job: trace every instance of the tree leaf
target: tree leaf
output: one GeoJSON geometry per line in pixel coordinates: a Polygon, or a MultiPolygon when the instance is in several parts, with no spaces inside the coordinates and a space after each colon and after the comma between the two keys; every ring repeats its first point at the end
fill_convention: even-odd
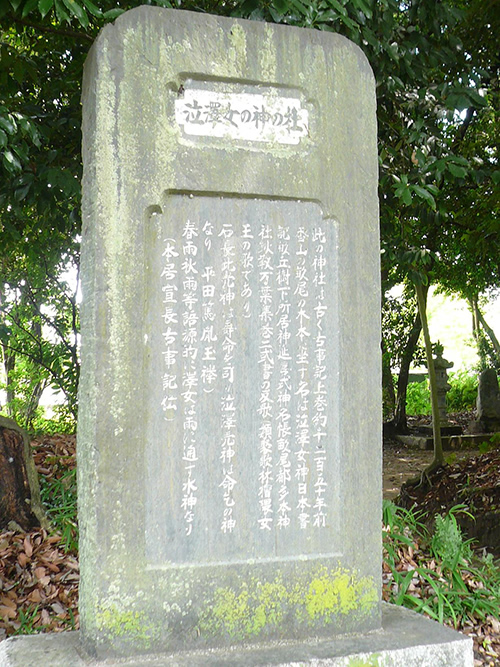
{"type": "Polygon", "coordinates": [[[21,187],[16,189],[14,193],[15,199],[19,202],[23,200],[27,195],[31,187],[31,183],[27,183],[21,187]]]}
{"type": "Polygon", "coordinates": [[[472,88],[467,89],[467,94],[473,103],[477,106],[482,108],[486,106],[487,106],[487,102],[486,98],[482,96],[478,93],[476,89],[472,88]]]}
{"type": "Polygon", "coordinates": [[[8,171],[13,172],[22,170],[22,166],[20,162],[16,156],[9,150],[5,150],[3,154],[3,159],[4,165],[8,171]]]}
{"type": "Polygon", "coordinates": [[[24,6],[22,12],[22,18],[24,18],[37,7],[38,3],[38,0],[28,0],[24,6]]]}
{"type": "Polygon", "coordinates": [[[308,14],[308,10],[305,5],[300,2],[300,0],[289,0],[290,4],[294,6],[303,16],[307,16],[308,14]]]}
{"type": "Polygon", "coordinates": [[[343,16],[347,16],[347,11],[345,7],[337,0],[329,0],[329,4],[335,9],[337,10],[338,14],[343,16]]]}
{"type": "Polygon", "coordinates": [[[45,17],[52,8],[54,3],[54,0],[39,0],[38,3],[38,8],[43,19],[45,17]]]}
{"type": "Polygon", "coordinates": [[[104,11],[103,18],[107,20],[112,20],[120,16],[124,11],[125,10],[121,9],[115,8],[105,12],[104,11]]]}
{"type": "Polygon", "coordinates": [[[83,3],[90,14],[97,18],[102,18],[103,14],[102,10],[89,0],[83,0],[83,3]]]}
{"type": "Polygon", "coordinates": [[[467,174],[467,170],[463,167],[456,164],[452,162],[449,162],[447,166],[448,166],[448,169],[453,176],[457,178],[465,178],[467,174]]]}
{"type": "Polygon", "coordinates": [[[403,180],[407,176],[403,176],[399,185],[395,189],[395,195],[405,204],[409,206],[412,202],[412,195],[407,183],[403,180]]]}
{"type": "Polygon", "coordinates": [[[75,0],[63,0],[64,3],[71,13],[71,14],[77,18],[79,22],[84,28],[88,27],[89,19],[87,14],[83,7],[78,4],[75,0]]]}
{"type": "Polygon", "coordinates": [[[12,115],[9,114],[8,116],[0,116],[0,128],[3,128],[8,134],[13,135],[17,132],[17,125],[12,115]]]}
{"type": "Polygon", "coordinates": [[[371,9],[367,3],[363,0],[352,0],[353,4],[368,18],[370,19],[372,17],[373,13],[371,9]]]}
{"type": "Polygon", "coordinates": [[[10,328],[9,328],[2,322],[0,322],[0,340],[5,343],[7,343],[10,336],[12,332],[10,328]]]}
{"type": "Polygon", "coordinates": [[[419,197],[427,201],[433,210],[436,210],[436,202],[434,196],[425,188],[418,185],[414,185],[413,190],[419,197]]]}
{"type": "Polygon", "coordinates": [[[274,0],[273,4],[275,8],[279,14],[284,15],[289,11],[289,3],[285,0],[274,0]]]}
{"type": "Polygon", "coordinates": [[[68,14],[61,1],[62,0],[54,0],[54,5],[57,18],[61,22],[66,21],[64,22],[70,23],[71,21],[70,15],[68,14]]]}

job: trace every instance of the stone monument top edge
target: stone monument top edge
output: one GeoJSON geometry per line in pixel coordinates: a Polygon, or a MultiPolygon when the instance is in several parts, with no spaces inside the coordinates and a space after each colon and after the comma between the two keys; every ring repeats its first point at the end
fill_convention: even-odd
{"type": "MultiPolygon", "coordinates": [[[[185,26],[214,29],[218,26],[232,26],[239,25],[249,34],[259,32],[263,22],[254,20],[232,17],[220,16],[187,10],[182,10],[171,8],[142,5],[126,11],[101,29],[89,52],[91,52],[105,40],[116,41],[118,46],[119,33],[137,25],[142,21],[148,21],[159,30],[166,30],[167,34],[171,32],[170,27],[185,25],[185,26]]],[[[264,22],[266,31],[289,36],[294,36],[313,45],[325,43],[331,43],[350,49],[356,56],[361,66],[374,79],[373,69],[364,51],[354,42],[345,36],[338,33],[309,28],[264,22]]]]}
{"type": "MultiPolygon", "coordinates": [[[[109,161],[116,161],[123,179],[143,184],[134,200],[144,209],[157,202],[163,190],[220,193],[222,178],[227,193],[254,193],[263,197],[321,200],[325,216],[343,219],[349,216],[342,192],[369,173],[374,184],[377,177],[375,108],[376,104],[373,72],[362,50],[344,36],[315,30],[143,5],[127,11],[100,32],[85,62],[83,97],[86,101],[83,117],[84,150],[106,150],[109,161]],[[256,129],[255,120],[262,111],[271,122],[256,129]],[[264,176],[271,161],[278,161],[273,180],[264,176]],[[227,110],[222,119],[215,119],[212,109],[227,110]],[[115,142],[125,131],[130,139],[126,142],[115,142]],[[99,125],[93,123],[94,113],[99,113],[99,125]],[[152,171],[157,164],[161,182],[152,171]],[[357,114],[356,125],[349,122],[357,114]],[[332,162],[334,153],[340,157],[332,162]]],[[[376,206],[361,215],[369,226],[378,226],[376,206]]],[[[111,208],[102,218],[107,221],[113,216],[111,208]]],[[[93,186],[100,188],[102,179],[97,178],[93,186]]],[[[112,209],[118,211],[118,200],[112,209]]]]}

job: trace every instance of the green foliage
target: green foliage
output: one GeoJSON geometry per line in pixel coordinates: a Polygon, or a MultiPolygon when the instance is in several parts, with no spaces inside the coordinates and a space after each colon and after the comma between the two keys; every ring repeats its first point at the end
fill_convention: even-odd
{"type": "Polygon", "coordinates": [[[466,511],[465,505],[456,505],[445,517],[438,515],[435,518],[435,527],[430,544],[431,551],[441,562],[443,568],[451,571],[455,570],[458,564],[463,564],[472,559],[472,553],[470,546],[472,540],[464,541],[461,529],[458,525],[456,518],[456,513],[463,512],[472,518],[472,515],[466,511]]]}
{"type": "MultiPolygon", "coordinates": [[[[498,34],[499,20],[492,3],[422,0],[405,4],[394,0],[227,0],[150,0],[149,4],[338,32],[357,43],[369,59],[376,77],[379,138],[380,190],[383,269],[394,285],[406,275],[416,281],[439,280],[461,294],[476,287],[479,292],[499,283],[500,229],[498,218],[498,105],[497,46],[492,35],[498,34]]],[[[80,228],[81,170],[80,97],[83,62],[98,31],[124,11],[143,3],[139,0],[5,0],[0,3],[0,227],[0,293],[5,282],[12,289],[21,287],[23,279],[36,292],[40,309],[51,293],[65,294],[60,272],[53,269],[70,260],[78,267],[77,245],[80,228]],[[43,257],[48,268],[45,283],[38,269],[43,257]]],[[[16,354],[31,358],[45,373],[43,381],[59,386],[74,414],[78,376],[75,337],[78,325],[60,326],[56,315],[47,316],[59,331],[56,341],[41,335],[31,345],[26,338],[27,324],[32,318],[25,304],[16,329],[12,323],[11,304],[0,315],[0,334],[14,344],[16,354]]],[[[394,318],[393,348],[405,333],[394,318]]],[[[400,353],[389,349],[392,360],[400,353]]],[[[21,397],[28,404],[28,389],[21,397]]]]}
{"type": "Polygon", "coordinates": [[[456,412],[474,409],[476,404],[478,385],[478,376],[468,371],[463,370],[450,374],[449,379],[450,388],[447,394],[447,407],[450,412],[456,412]]]}
{"type": "Polygon", "coordinates": [[[479,331],[476,338],[477,342],[477,347],[479,359],[478,370],[481,371],[491,368],[496,369],[500,374],[500,357],[496,352],[491,343],[482,331],[479,331]]]}
{"type": "Polygon", "coordinates": [[[9,371],[9,385],[0,382],[0,389],[8,389],[12,392],[13,398],[7,403],[8,415],[16,421],[19,425],[28,430],[32,428],[33,421],[42,415],[43,411],[38,405],[38,401],[41,393],[46,385],[47,379],[47,375],[42,368],[26,357],[21,357],[17,360],[17,364],[9,371]]]}
{"type": "Polygon", "coordinates": [[[2,328],[0,335],[0,359],[3,355],[6,374],[5,388],[8,393],[7,411],[10,416],[27,429],[32,430],[37,419],[43,418],[43,412],[37,408],[43,389],[50,387],[53,391],[62,393],[65,399],[65,412],[70,412],[74,421],[76,417],[76,399],[79,376],[78,337],[79,319],[76,301],[77,285],[71,289],[64,277],[72,263],[60,261],[58,257],[38,259],[35,265],[31,265],[26,256],[16,261],[15,254],[2,264],[0,257],[0,289],[0,321],[2,328]]]}
{"type": "Polygon", "coordinates": [[[52,416],[46,417],[44,412],[36,415],[31,425],[31,431],[36,434],[44,434],[48,435],[59,434],[74,434],[76,431],[76,420],[67,403],[52,406],[52,416]]]}
{"type": "Polygon", "coordinates": [[[398,550],[403,544],[406,548],[414,546],[415,539],[420,539],[427,533],[421,514],[406,510],[397,506],[391,501],[383,499],[383,524],[385,528],[384,538],[384,559],[389,565],[391,569],[395,568],[400,558],[398,550]]]}
{"type": "Polygon", "coordinates": [[[19,620],[20,626],[14,633],[14,635],[21,635],[36,634],[40,632],[40,627],[34,627],[34,623],[38,620],[38,615],[39,605],[30,605],[25,609],[19,608],[18,615],[19,613],[19,620]]]}
{"type": "Polygon", "coordinates": [[[427,380],[422,382],[416,382],[408,384],[407,393],[407,401],[406,406],[407,414],[414,415],[430,415],[432,411],[431,406],[430,393],[427,380]]]}
{"type": "MultiPolygon", "coordinates": [[[[62,537],[61,544],[66,551],[76,553],[78,549],[77,495],[76,474],[76,469],[74,468],[48,478],[41,476],[40,481],[41,498],[51,523],[56,530],[62,537]]],[[[63,467],[58,459],[52,462],[57,466],[63,467]]]]}
{"type": "MultiPolygon", "coordinates": [[[[447,394],[447,408],[449,412],[457,412],[474,409],[476,403],[478,383],[477,375],[468,371],[463,370],[455,373],[451,373],[448,381],[450,388],[447,394]]],[[[417,382],[408,384],[407,397],[407,413],[411,415],[427,415],[431,414],[430,394],[427,381],[417,382]]]]}
{"type": "MultiPolygon", "coordinates": [[[[405,284],[400,296],[386,294],[383,301],[382,310],[382,334],[388,356],[389,355],[392,368],[400,366],[408,337],[412,328],[417,310],[417,305],[413,287],[411,285],[405,284]]],[[[418,344],[415,351],[414,358],[414,363],[418,365],[424,362],[425,358],[425,352],[422,345],[418,344]]]]}
{"type": "Polygon", "coordinates": [[[484,619],[490,615],[496,617],[500,603],[500,568],[494,564],[491,557],[476,558],[470,548],[470,541],[464,542],[454,514],[463,510],[463,506],[456,506],[447,517],[436,517],[436,530],[431,536],[419,518],[385,500],[384,509],[384,561],[386,568],[385,597],[391,602],[425,614],[441,623],[448,623],[458,629],[474,618],[484,619]]]}

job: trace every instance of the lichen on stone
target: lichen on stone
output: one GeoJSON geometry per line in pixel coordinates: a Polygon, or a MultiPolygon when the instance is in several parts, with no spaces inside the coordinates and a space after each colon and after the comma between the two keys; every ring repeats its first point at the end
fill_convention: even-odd
{"type": "Polygon", "coordinates": [[[107,636],[135,642],[140,641],[143,646],[147,648],[151,640],[155,634],[155,628],[147,622],[145,614],[138,611],[128,610],[120,610],[116,605],[110,605],[105,607],[101,607],[96,614],[96,625],[99,631],[107,636]]]}
{"type": "Polygon", "coordinates": [[[371,609],[377,598],[373,584],[369,578],[363,577],[358,579],[353,572],[343,568],[329,571],[325,566],[311,582],[305,597],[305,604],[309,618],[313,620],[320,618],[329,621],[333,617],[371,609]]]}
{"type": "Polygon", "coordinates": [[[228,587],[217,588],[212,599],[205,607],[200,619],[199,627],[200,633],[211,636],[225,635],[234,640],[248,639],[280,627],[286,617],[294,616],[298,625],[319,626],[334,625],[336,618],[346,617],[350,615],[358,619],[369,614],[377,603],[377,595],[374,583],[369,577],[358,577],[356,573],[345,568],[330,569],[322,565],[312,573],[299,576],[294,583],[285,585],[282,574],[278,574],[274,580],[262,582],[255,579],[242,583],[239,589],[228,587]]]}

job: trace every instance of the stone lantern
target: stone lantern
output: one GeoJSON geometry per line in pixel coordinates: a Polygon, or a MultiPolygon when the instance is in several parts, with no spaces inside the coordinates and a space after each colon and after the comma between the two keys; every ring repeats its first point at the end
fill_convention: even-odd
{"type": "Polygon", "coordinates": [[[443,358],[443,346],[437,343],[436,348],[436,356],[434,359],[434,364],[436,376],[436,381],[437,389],[439,414],[441,426],[446,426],[448,421],[447,418],[447,406],[446,399],[447,393],[451,387],[448,381],[448,370],[454,366],[453,362],[451,362],[443,358]]]}

